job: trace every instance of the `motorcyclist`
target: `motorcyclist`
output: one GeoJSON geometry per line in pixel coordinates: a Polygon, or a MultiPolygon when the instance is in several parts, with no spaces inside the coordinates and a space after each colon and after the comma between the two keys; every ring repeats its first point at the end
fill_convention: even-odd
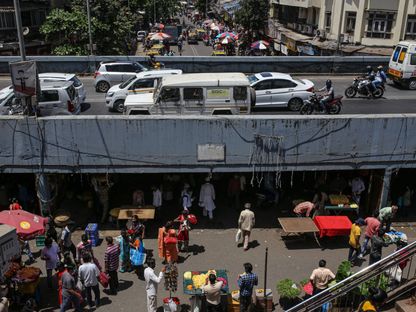
{"type": "Polygon", "coordinates": [[[367,70],[364,76],[362,77],[368,80],[368,83],[364,84],[367,89],[368,98],[369,97],[371,97],[373,93],[376,89],[376,87],[373,83],[375,80],[375,73],[372,67],[373,66],[367,66],[366,69],[367,70]]]}
{"type": "Polygon", "coordinates": [[[153,54],[149,56],[148,63],[151,68],[157,68],[158,66],[158,62],[156,60],[154,55],[153,54]]]}
{"type": "Polygon", "coordinates": [[[372,75],[375,75],[375,73],[372,67],[373,66],[367,66],[366,69],[366,73],[362,76],[365,78],[367,78],[372,75]]]}
{"type": "Polygon", "coordinates": [[[178,38],[178,44],[177,42],[178,50],[179,54],[182,55],[182,50],[183,46],[184,36],[181,34],[178,38]]]}
{"type": "Polygon", "coordinates": [[[386,83],[387,79],[387,76],[383,70],[383,65],[382,67],[381,65],[377,67],[377,71],[375,75],[375,80],[373,81],[373,85],[375,89],[376,88],[382,84],[386,83]]]}
{"type": "Polygon", "coordinates": [[[323,88],[319,89],[320,92],[324,92],[322,99],[320,101],[320,105],[321,111],[325,111],[326,107],[327,104],[334,99],[334,88],[331,80],[328,79],[326,82],[325,86],[323,88]]]}

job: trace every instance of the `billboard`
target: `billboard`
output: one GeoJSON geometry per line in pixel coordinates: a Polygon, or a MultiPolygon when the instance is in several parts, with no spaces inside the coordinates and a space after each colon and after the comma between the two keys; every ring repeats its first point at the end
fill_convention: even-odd
{"type": "Polygon", "coordinates": [[[17,96],[26,97],[33,96],[37,94],[37,72],[36,65],[35,61],[23,61],[21,62],[16,62],[10,63],[10,69],[13,87],[15,92],[17,96]]]}

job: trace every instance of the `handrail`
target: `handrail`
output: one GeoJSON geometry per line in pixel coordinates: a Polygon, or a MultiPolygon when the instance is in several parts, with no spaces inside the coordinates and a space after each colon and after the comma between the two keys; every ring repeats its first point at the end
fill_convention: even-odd
{"type": "Polygon", "coordinates": [[[390,268],[412,257],[416,252],[416,241],[396,251],[388,256],[350,276],[342,281],[332,286],[318,294],[308,299],[285,311],[286,312],[296,312],[311,311],[321,306],[325,303],[347,293],[368,280],[384,272],[390,268]]]}

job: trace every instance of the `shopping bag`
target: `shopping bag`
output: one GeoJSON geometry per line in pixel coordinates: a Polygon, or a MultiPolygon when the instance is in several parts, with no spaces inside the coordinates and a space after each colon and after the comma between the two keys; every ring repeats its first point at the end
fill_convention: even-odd
{"type": "Polygon", "coordinates": [[[238,229],[236,233],[235,238],[236,243],[238,243],[240,241],[242,234],[242,233],[241,229],[238,229]]]}
{"type": "Polygon", "coordinates": [[[197,217],[193,214],[189,214],[188,216],[188,220],[190,224],[194,225],[197,224],[197,217]]]}
{"type": "Polygon", "coordinates": [[[142,241],[138,249],[134,248],[130,248],[130,260],[132,265],[135,266],[140,266],[144,264],[146,260],[146,252],[144,247],[144,243],[143,245],[142,241]]]}
{"type": "Polygon", "coordinates": [[[108,288],[109,284],[109,276],[104,272],[100,272],[99,279],[100,284],[105,288],[108,288]]]}

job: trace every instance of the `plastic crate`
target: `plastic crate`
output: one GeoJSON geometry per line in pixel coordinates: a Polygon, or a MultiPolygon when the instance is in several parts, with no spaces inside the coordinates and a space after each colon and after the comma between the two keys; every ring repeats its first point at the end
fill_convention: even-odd
{"type": "Polygon", "coordinates": [[[91,223],[87,225],[85,229],[85,233],[90,241],[91,241],[92,246],[95,247],[97,246],[100,240],[100,237],[98,228],[98,224],[94,223],[91,223]]]}
{"type": "Polygon", "coordinates": [[[47,238],[43,235],[40,235],[35,238],[36,246],[37,247],[44,247],[45,245],[45,238],[47,238]]]}

